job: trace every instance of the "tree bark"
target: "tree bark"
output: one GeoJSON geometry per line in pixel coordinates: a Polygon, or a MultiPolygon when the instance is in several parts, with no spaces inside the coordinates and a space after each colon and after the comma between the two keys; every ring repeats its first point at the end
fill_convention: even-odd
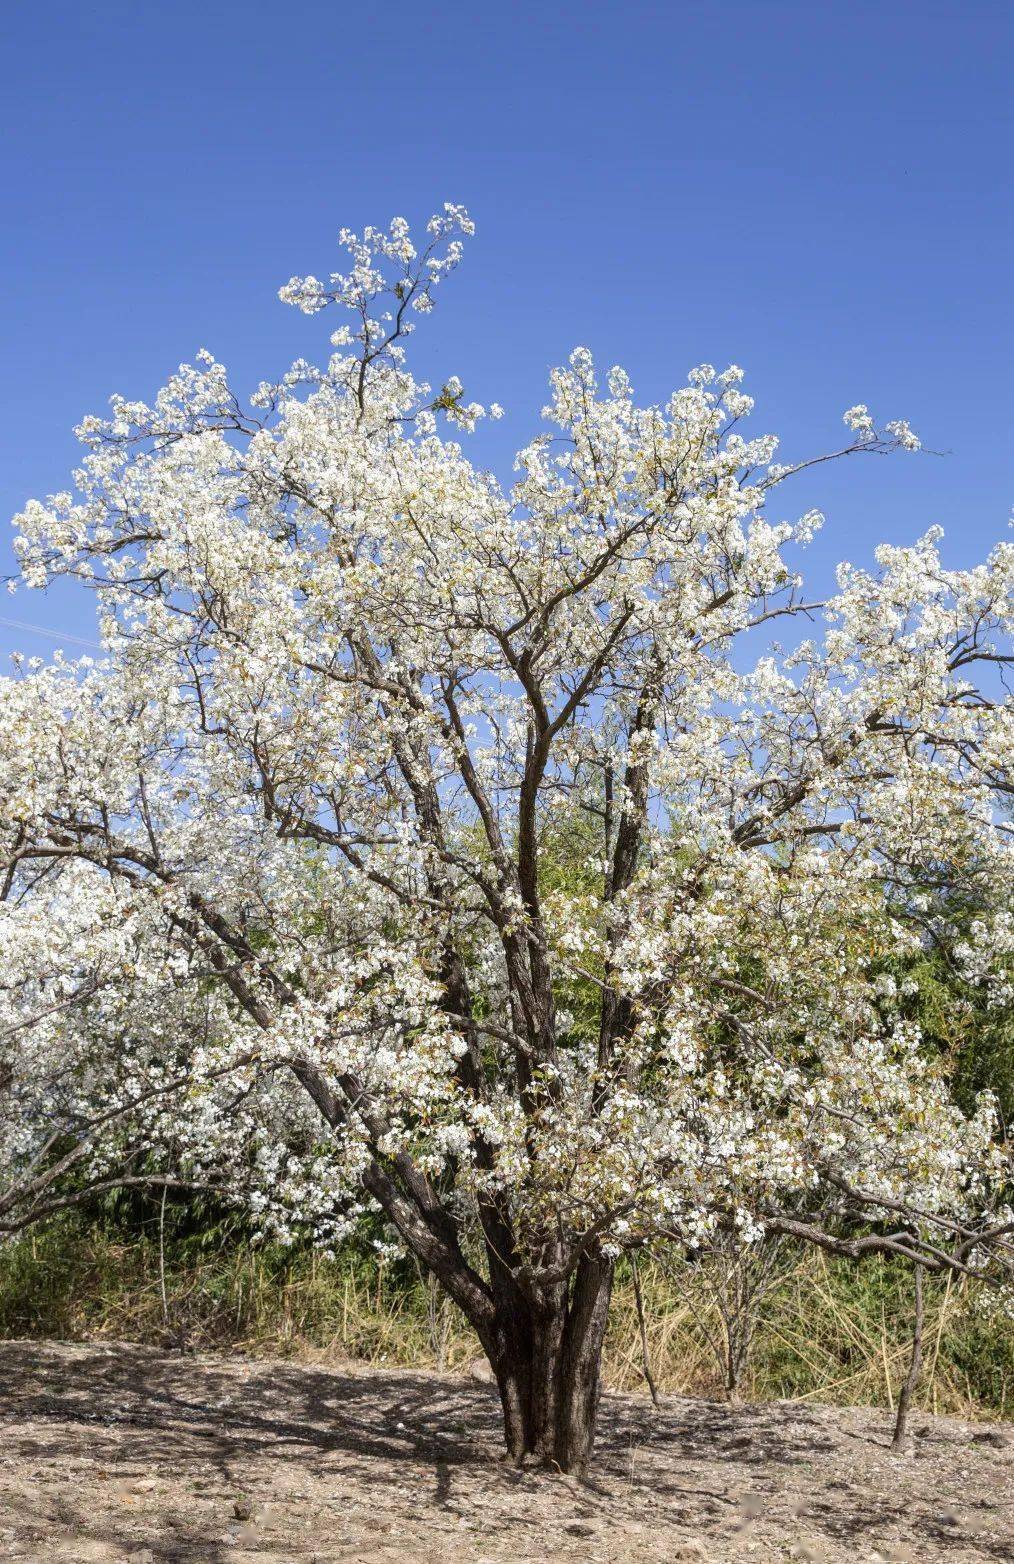
{"type": "Polygon", "coordinates": [[[613,1264],[599,1256],[582,1258],[569,1286],[557,1285],[532,1301],[517,1292],[499,1306],[495,1344],[488,1351],[501,1397],[508,1456],[518,1466],[528,1460],[573,1475],[584,1476],[592,1456],[600,1392],[601,1358],[613,1278],[613,1264]]]}

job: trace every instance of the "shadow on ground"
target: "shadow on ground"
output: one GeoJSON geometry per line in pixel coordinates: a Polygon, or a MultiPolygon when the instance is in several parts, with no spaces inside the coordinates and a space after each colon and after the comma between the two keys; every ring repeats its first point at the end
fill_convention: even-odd
{"type": "Polygon", "coordinates": [[[914,1454],[901,1462],[890,1454],[884,1413],[776,1404],[734,1409],[706,1402],[673,1401],[658,1412],[641,1398],[604,1397],[597,1460],[587,1483],[509,1469],[500,1460],[499,1405],[493,1387],[425,1374],[334,1369],[283,1362],[169,1355],[132,1346],[0,1343],[0,1558],[134,1560],[141,1564],[264,1560],[540,1560],[772,1559],[1014,1561],[1011,1448],[977,1444],[970,1430],[947,1420],[924,1420],[914,1454]]]}

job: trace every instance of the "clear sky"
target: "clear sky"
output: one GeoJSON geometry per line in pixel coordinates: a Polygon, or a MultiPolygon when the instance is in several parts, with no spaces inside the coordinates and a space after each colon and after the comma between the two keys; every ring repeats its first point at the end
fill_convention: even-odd
{"type": "MultiPolygon", "coordinates": [[[[509,477],[509,452],[531,435],[549,367],[581,342],[605,365],[622,361],[644,399],[663,398],[695,362],[741,363],[757,403],[752,427],[782,434],[784,460],[835,446],[845,406],[864,400],[880,420],[904,416],[939,455],[869,459],[818,472],[780,496],[774,519],[820,504],[829,524],[811,551],[811,576],[824,588],[837,558],[867,561],[878,540],[909,541],[933,522],[945,526],[951,563],[970,563],[1006,532],[1014,491],[1012,460],[1011,182],[1014,8],[1007,0],[728,0],[723,3],[408,3],[404,0],[213,0],[6,0],[0,21],[4,151],[0,168],[0,508],[10,517],[27,498],[65,487],[77,452],[70,427],[114,392],[147,398],[180,361],[209,346],[246,391],[297,357],[326,353],[327,318],[307,319],[277,302],[276,288],[293,273],[335,269],[337,229],[402,215],[418,223],[445,200],[465,202],[479,225],[465,262],[414,339],[420,373],[461,375],[469,397],[503,402],[509,415],[483,449],[509,477]]],[[[87,638],[91,610],[67,592],[0,599],[0,614],[87,638]]],[[[55,641],[0,625],[0,668],[13,646],[48,656],[55,641]]]]}

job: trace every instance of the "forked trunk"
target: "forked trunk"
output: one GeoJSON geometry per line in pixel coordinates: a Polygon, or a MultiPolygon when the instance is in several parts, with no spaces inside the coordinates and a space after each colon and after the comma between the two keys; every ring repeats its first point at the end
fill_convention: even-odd
{"type": "Polygon", "coordinates": [[[501,1308],[498,1339],[490,1357],[502,1400],[507,1453],[519,1465],[528,1459],[572,1475],[584,1475],[592,1455],[599,1398],[602,1347],[608,1314],[613,1272],[612,1263],[597,1257],[582,1259],[569,1290],[562,1286],[551,1290],[537,1307],[515,1296],[501,1308]]]}

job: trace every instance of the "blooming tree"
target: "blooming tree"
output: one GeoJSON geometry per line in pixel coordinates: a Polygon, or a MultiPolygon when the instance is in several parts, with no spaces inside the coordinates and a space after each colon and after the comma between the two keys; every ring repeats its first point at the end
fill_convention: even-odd
{"type": "MultiPolygon", "coordinates": [[[[987,985],[999,963],[1012,847],[996,802],[1009,788],[1011,710],[994,688],[1011,626],[1014,548],[1005,543],[974,570],[945,570],[932,531],[913,547],[880,549],[873,572],[844,566],[828,603],[808,601],[790,557],[821,521],[767,519],[795,466],[775,465],[775,439],[745,436],[741,371],[698,368],[664,406],[641,407],[619,368],[601,386],[585,349],[552,375],[546,429],[521,451],[510,489],[467,459],[462,439],[487,412],[453,380],[435,392],[406,367],[406,338],[458,261],[472,224],[462,208],[446,207],[416,249],[403,222],[340,237],[351,258],[345,274],[291,279],[281,297],[310,314],[347,307],[323,368],[302,361],[243,405],[210,353],[175,374],[150,406],[115,398],[110,417],[81,424],[86,453],[72,491],[28,506],[17,521],[22,578],[30,588],[70,575],[98,592],[105,659],[22,669],[0,690],[0,827],[13,935],[57,897],[96,961],[128,910],[144,927],[139,966],[184,1018],[188,983],[215,1007],[214,1048],[190,1076],[236,1067],[257,1089],[173,1097],[194,1164],[240,1162],[254,1126],[284,1124],[291,1211],[338,1235],[365,1202],[378,1208],[472,1322],[500,1385],[509,1453],[582,1471],[592,1448],[601,1349],[616,1256],[658,1241],[703,1242],[716,1230],[794,1232],[852,1253],[885,1246],[931,1266],[972,1267],[1007,1244],[1007,1159],[989,1099],[962,1115],[890,975],[925,939],[926,888],[945,862],[983,909],[973,960],[987,985]],[[767,628],[801,615],[808,635],[788,652],[766,642],[767,628]]],[[[860,405],[848,411],[842,457],[918,446],[904,422],[879,429],[860,405]]]]}

